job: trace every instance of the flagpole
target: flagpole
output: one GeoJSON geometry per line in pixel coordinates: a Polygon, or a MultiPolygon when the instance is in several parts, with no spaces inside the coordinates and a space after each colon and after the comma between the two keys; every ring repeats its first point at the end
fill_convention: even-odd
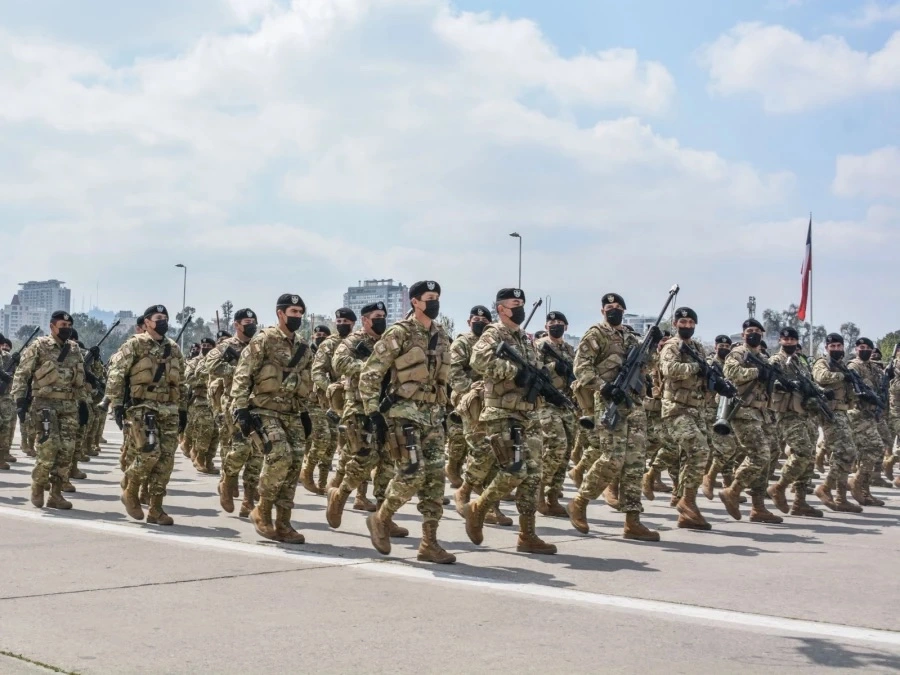
{"type": "MultiPolygon", "coordinates": [[[[814,331],[813,310],[813,272],[812,265],[810,262],[809,281],[809,303],[810,309],[809,316],[810,328],[809,337],[810,335],[809,354],[811,359],[815,356],[813,352],[814,343],[814,339],[813,335],[814,331]]],[[[811,234],[812,214],[810,211],[810,254],[810,260],[812,260],[812,239],[811,234]]]]}

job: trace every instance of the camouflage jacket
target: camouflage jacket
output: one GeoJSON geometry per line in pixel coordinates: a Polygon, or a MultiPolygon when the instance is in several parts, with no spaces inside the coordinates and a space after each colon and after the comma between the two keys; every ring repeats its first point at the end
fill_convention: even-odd
{"type": "MultiPolygon", "coordinates": [[[[777,414],[788,412],[800,414],[810,414],[818,408],[815,399],[805,400],[803,396],[799,391],[787,392],[776,386],[769,402],[769,408],[777,414]]],[[[813,381],[812,373],[807,361],[796,354],[789,355],[781,349],[769,358],[769,362],[781,368],[789,379],[794,380],[801,376],[813,381]]]]}
{"type": "Polygon", "coordinates": [[[528,335],[519,328],[510,329],[498,321],[487,326],[481,336],[473,347],[470,362],[472,369],[484,378],[484,404],[479,421],[489,421],[512,418],[527,422],[534,418],[528,414],[537,410],[542,401],[539,397],[533,405],[525,401],[526,391],[515,384],[514,380],[519,368],[510,361],[498,358],[495,353],[497,346],[504,341],[530,364],[540,368],[540,360],[528,335]]]}
{"type": "Polygon", "coordinates": [[[534,345],[542,364],[548,371],[555,387],[560,391],[567,394],[570,392],[570,385],[566,378],[557,374],[556,369],[556,359],[544,353],[542,345],[547,344],[565,359],[571,368],[575,358],[575,349],[570,345],[563,341],[556,343],[549,336],[545,336],[536,341],[534,345]]]}
{"type": "Polygon", "coordinates": [[[382,402],[382,383],[387,376],[387,394],[392,403],[385,417],[406,419],[424,425],[441,424],[448,401],[447,388],[450,366],[450,341],[444,329],[435,321],[427,328],[413,317],[399,321],[389,327],[375,346],[374,352],[363,365],[359,378],[359,393],[365,414],[377,412],[382,402]]]}
{"type": "MultiPolygon", "coordinates": [[[[9,377],[11,378],[9,382],[4,384],[4,382],[0,381],[0,399],[11,398],[12,378],[14,373],[9,377]]],[[[7,353],[1,350],[0,351],[0,370],[6,371],[12,360],[12,353],[7,353]]]]}
{"type": "Polygon", "coordinates": [[[452,390],[452,402],[456,403],[460,397],[468,391],[474,382],[480,380],[481,376],[472,370],[470,363],[472,349],[479,338],[472,332],[460,334],[450,345],[450,368],[449,383],[452,390]]]}
{"type": "Polygon", "coordinates": [[[829,402],[829,407],[833,410],[847,410],[855,397],[852,388],[841,369],[835,366],[830,358],[826,356],[817,359],[814,363],[812,369],[813,378],[822,388],[834,392],[834,400],[829,402]]]}
{"type": "MultiPolygon", "coordinates": [[[[690,409],[701,409],[705,406],[707,388],[705,379],[700,372],[700,365],[681,352],[682,340],[676,337],[666,342],[659,356],[659,366],[662,379],[662,417],[667,418],[686,413],[690,409]]],[[[701,358],[706,359],[705,351],[701,342],[691,339],[688,344],[701,358]]]]}
{"type": "Polygon", "coordinates": [[[229,347],[240,355],[249,342],[243,342],[238,336],[233,336],[220,342],[209,352],[205,366],[209,379],[207,390],[213,405],[220,412],[227,411],[230,403],[233,379],[238,360],[227,361],[224,357],[225,350],[229,347]],[[221,389],[221,398],[216,402],[215,393],[209,394],[215,389],[221,389]]]}
{"type": "Polygon", "coordinates": [[[66,353],[61,363],[59,359],[64,348],[62,341],[50,336],[36,338],[23,352],[13,380],[11,394],[13,399],[24,398],[30,384],[33,398],[75,401],[85,397],[84,386],[84,363],[80,348],[75,342],[70,340],[65,344],[66,353]]]}
{"type": "Polygon", "coordinates": [[[353,332],[340,342],[335,350],[332,362],[332,367],[336,375],[342,379],[344,390],[345,401],[342,416],[355,415],[365,415],[359,388],[359,377],[367,358],[361,357],[356,350],[359,345],[365,346],[373,354],[377,339],[371,336],[362,328],[353,332]]]}
{"type": "Polygon", "coordinates": [[[190,397],[187,401],[187,405],[208,405],[208,394],[207,390],[209,382],[209,373],[207,365],[207,361],[209,354],[205,355],[201,354],[191,362],[195,364],[186,373],[185,378],[190,397]]]}
{"type": "Polygon", "coordinates": [[[312,392],[311,372],[312,352],[297,332],[289,337],[276,325],[258,332],[242,352],[234,372],[230,394],[233,409],[251,408],[262,414],[292,414],[306,411],[308,398],[312,392]],[[293,367],[288,367],[297,354],[303,354],[293,367]]]}
{"type": "MultiPolygon", "coordinates": [[[[750,349],[746,344],[740,344],[732,349],[725,361],[724,372],[725,376],[734,384],[738,391],[738,396],[744,403],[735,415],[737,419],[748,419],[763,420],[762,412],[767,406],[768,401],[764,384],[758,380],[759,368],[746,364],[746,356],[750,349]]],[[[756,355],[763,361],[767,361],[765,355],[758,351],[756,355]]]]}
{"type": "MultiPolygon", "coordinates": [[[[865,362],[858,358],[853,358],[847,365],[848,369],[852,370],[860,375],[862,379],[875,393],[880,395],[881,379],[881,373],[877,365],[871,361],[865,362]]],[[[852,409],[858,412],[866,419],[872,418],[873,420],[878,411],[877,406],[873,404],[856,397],[852,409]]]]}
{"type": "Polygon", "coordinates": [[[113,407],[124,405],[127,396],[131,406],[144,406],[166,413],[176,413],[180,409],[185,409],[186,403],[183,398],[183,387],[185,364],[182,353],[176,342],[166,337],[159,341],[144,333],[129,338],[111,358],[106,393],[113,407]]]}
{"type": "MultiPolygon", "coordinates": [[[[593,395],[595,414],[600,415],[606,404],[599,391],[608,383],[612,383],[616,378],[630,349],[639,344],[639,338],[633,333],[622,326],[614,327],[604,321],[589,328],[581,340],[576,350],[574,365],[575,382],[573,386],[576,393],[580,390],[589,395],[593,395]]],[[[628,415],[631,409],[641,407],[641,397],[635,396],[632,401],[633,407],[623,406],[619,407],[619,414],[624,417],[628,415]]],[[[649,369],[645,368],[641,376],[645,378],[649,369]]]]}
{"type": "Polygon", "coordinates": [[[337,348],[343,340],[338,333],[327,336],[319,346],[312,364],[311,374],[315,392],[320,403],[326,405],[325,394],[329,386],[340,378],[333,368],[333,358],[337,348]]]}

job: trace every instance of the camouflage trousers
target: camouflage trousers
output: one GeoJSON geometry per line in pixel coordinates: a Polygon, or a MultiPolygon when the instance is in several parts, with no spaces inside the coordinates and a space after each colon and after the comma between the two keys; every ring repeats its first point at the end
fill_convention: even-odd
{"type": "Polygon", "coordinates": [[[336,449],[336,443],[337,431],[335,426],[327,417],[324,409],[317,405],[311,404],[309,410],[312,427],[311,437],[307,441],[307,462],[314,466],[318,466],[323,471],[330,470],[332,462],[336,449]]]}
{"type": "Polygon", "coordinates": [[[34,450],[35,444],[35,435],[30,416],[26,416],[24,423],[20,424],[20,447],[24,449],[34,450]]]}
{"type": "Polygon", "coordinates": [[[243,468],[243,484],[245,489],[257,489],[263,462],[263,455],[249,440],[245,438],[231,420],[230,414],[223,416],[223,423],[221,433],[221,439],[223,447],[228,447],[222,463],[222,473],[223,479],[237,477],[243,468]]]}
{"type": "Polygon", "coordinates": [[[462,477],[465,483],[477,491],[483,490],[484,486],[492,482],[498,471],[498,466],[493,451],[486,453],[482,451],[482,445],[486,436],[485,423],[478,422],[474,425],[464,420],[463,427],[467,450],[466,454],[467,460],[462,477]]]}
{"type": "Polygon", "coordinates": [[[102,435],[102,430],[105,420],[105,413],[96,402],[89,403],[90,413],[90,419],[82,447],[82,453],[87,454],[95,449],[99,447],[99,440],[102,435]]]}
{"type": "Polygon", "coordinates": [[[212,411],[205,398],[191,402],[188,412],[188,424],[185,431],[185,440],[190,446],[192,454],[196,454],[198,462],[205,464],[212,461],[215,456],[219,440],[214,418],[212,411]]]}
{"type": "Polygon", "coordinates": [[[740,418],[735,417],[730,421],[737,445],[745,456],[734,476],[734,482],[741,491],[748,490],[751,495],[755,496],[764,495],[768,482],[769,463],[771,459],[771,448],[768,435],[763,429],[763,423],[760,419],[740,418]]]}
{"type": "Polygon", "coordinates": [[[877,421],[877,429],[882,442],[883,447],[886,451],[890,452],[894,444],[894,440],[890,430],[890,426],[887,419],[883,416],[880,420],[877,421]]]}
{"type": "Polygon", "coordinates": [[[673,476],[677,476],[679,472],[679,459],[678,446],[670,437],[668,427],[662,418],[660,411],[646,412],[647,422],[647,445],[645,456],[651,467],[659,471],[667,470],[673,476]]]}
{"type": "Polygon", "coordinates": [[[532,421],[522,422],[513,418],[482,421],[469,436],[475,444],[469,443],[469,458],[466,469],[466,483],[476,487],[484,485],[480,500],[488,510],[499,504],[501,499],[515,489],[517,511],[522,515],[528,516],[536,514],[538,490],[541,478],[541,441],[539,427],[532,421]],[[511,424],[515,421],[523,425],[524,456],[518,465],[500,466],[493,444],[509,441],[511,424]]]}
{"type": "Polygon", "coordinates": [[[815,456],[814,423],[808,415],[789,411],[778,414],[777,424],[779,437],[790,447],[791,452],[782,469],[782,481],[794,485],[795,490],[804,490],[812,483],[815,456]]]}
{"type": "Polygon", "coordinates": [[[293,506],[296,487],[302,464],[306,440],[299,414],[289,414],[273,413],[256,409],[260,415],[266,435],[271,444],[271,451],[264,456],[258,487],[260,497],[273,502],[275,506],[291,510],[293,506]]]}
{"type": "Polygon", "coordinates": [[[77,428],[75,450],[72,456],[72,471],[74,471],[79,460],[83,460],[86,456],[86,449],[89,445],[90,437],[89,433],[95,417],[92,404],[88,401],[88,422],[84,425],[79,424],[77,428]]]}
{"type": "Polygon", "coordinates": [[[709,442],[713,463],[711,468],[727,476],[732,476],[743,458],[733,433],[724,435],[716,433],[713,429],[717,416],[715,407],[705,412],[705,419],[707,430],[707,437],[709,442]]]}
{"type": "Polygon", "coordinates": [[[874,416],[852,409],[848,414],[849,421],[856,447],[860,476],[871,476],[876,464],[880,464],[884,449],[874,416]]]}
{"type": "Polygon", "coordinates": [[[829,468],[825,483],[828,487],[834,488],[846,483],[848,476],[857,457],[857,449],[846,411],[834,411],[834,421],[823,421],[824,447],[832,453],[829,468]]]}
{"type": "Polygon", "coordinates": [[[10,451],[15,427],[16,417],[16,411],[15,404],[11,397],[7,395],[0,397],[0,462],[10,451]]]}
{"type": "Polygon", "coordinates": [[[172,408],[154,410],[142,405],[129,409],[126,413],[128,424],[126,431],[128,438],[125,444],[125,453],[127,465],[125,474],[129,483],[147,484],[149,496],[165,496],[167,487],[174,465],[174,458],[177,446],[178,413],[172,408]],[[156,431],[156,444],[150,452],[147,447],[147,435],[144,417],[147,412],[155,413],[156,431]]]}
{"type": "Polygon", "coordinates": [[[442,502],[444,493],[444,440],[443,429],[440,424],[424,425],[400,418],[388,418],[389,434],[395,433],[397,427],[413,426],[417,437],[420,455],[416,464],[411,464],[408,457],[393,460],[393,476],[388,484],[383,507],[389,515],[394,514],[415,495],[419,496],[417,507],[425,522],[441,520],[443,512],[442,502]]]}
{"type": "Polygon", "coordinates": [[[370,443],[366,442],[363,428],[366,418],[356,413],[350,413],[342,418],[342,425],[347,429],[344,433],[344,440],[347,458],[344,469],[344,477],[340,487],[342,491],[351,492],[370,479],[374,469],[373,493],[377,501],[386,498],[388,484],[394,476],[394,465],[389,456],[386,448],[378,446],[375,442],[370,443]]]}
{"type": "Polygon", "coordinates": [[[456,422],[447,417],[447,432],[446,451],[448,462],[454,461],[461,466],[466,457],[468,451],[468,447],[462,421],[456,422]]]}
{"type": "Polygon", "coordinates": [[[565,477],[575,438],[575,417],[571,411],[563,411],[556,408],[546,407],[540,413],[539,421],[542,444],[542,475],[541,484],[548,497],[562,497],[565,477]]]}
{"type": "Polygon", "coordinates": [[[68,480],[72,459],[77,447],[78,431],[78,415],[76,402],[44,399],[36,398],[32,403],[29,417],[33,428],[41,430],[36,434],[35,444],[36,460],[32,475],[32,483],[38,485],[46,485],[52,481],[64,482],[68,480]],[[44,424],[45,410],[49,422],[44,424]]]}
{"type": "Polygon", "coordinates": [[[647,417],[643,410],[637,408],[621,418],[613,431],[597,425],[591,434],[591,442],[582,461],[583,465],[589,467],[585,475],[578,495],[589,500],[597,499],[606,486],[619,479],[619,511],[628,513],[643,512],[641,504],[641,486],[644,469],[644,461],[647,438],[647,417]]]}
{"type": "Polygon", "coordinates": [[[697,490],[701,484],[710,452],[702,409],[698,408],[687,408],[682,413],[662,419],[669,437],[677,449],[679,468],[677,492],[680,497],[686,489],[697,490]]]}
{"type": "Polygon", "coordinates": [[[572,452],[572,460],[573,464],[577,464],[581,460],[583,453],[589,442],[589,437],[588,430],[583,427],[579,423],[576,427],[575,439],[572,452]]]}

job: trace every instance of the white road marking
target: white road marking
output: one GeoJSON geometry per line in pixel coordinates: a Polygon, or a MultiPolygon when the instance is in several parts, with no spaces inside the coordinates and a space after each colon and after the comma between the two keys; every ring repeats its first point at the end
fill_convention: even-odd
{"type": "Polygon", "coordinates": [[[861,641],[900,647],[900,632],[810,621],[669,602],[634,598],[560,588],[536,584],[526,584],[468,576],[410,566],[394,561],[373,559],[348,559],[289,550],[269,544],[256,544],[184,535],[131,525],[123,525],[49,515],[44,512],[0,506],[1,515],[109,534],[147,539],[160,543],[184,545],[246,555],[271,557],[320,566],[348,567],[369,572],[462,586],[490,592],[508,593],[565,603],[593,605],[654,614],[672,618],[708,621],[743,628],[761,629],[773,633],[800,633],[853,641],[861,641]]]}

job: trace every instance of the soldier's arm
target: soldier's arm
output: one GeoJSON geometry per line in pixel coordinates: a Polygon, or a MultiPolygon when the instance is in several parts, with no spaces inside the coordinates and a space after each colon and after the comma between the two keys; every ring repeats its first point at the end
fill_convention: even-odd
{"type": "Polygon", "coordinates": [[[723,369],[725,377],[732,381],[736,385],[741,385],[750,382],[758,377],[758,369],[745,367],[738,355],[730,354],[726,359],[725,364],[723,369]]]}
{"type": "MultiPolygon", "coordinates": [[[[488,326],[473,347],[470,359],[470,367],[484,377],[500,381],[514,379],[518,371],[517,366],[507,360],[498,358],[495,354],[495,350],[502,340],[498,329],[493,326],[488,326]]],[[[528,355],[522,355],[526,360],[528,355]]]]}
{"type": "Polygon", "coordinates": [[[402,351],[405,340],[405,330],[396,325],[388,329],[376,344],[373,354],[361,366],[359,381],[359,394],[366,414],[372,414],[378,410],[381,385],[384,376],[402,351]]]}
{"type": "Polygon", "coordinates": [[[264,341],[261,337],[253,338],[242,351],[234,371],[234,375],[230,393],[233,409],[249,408],[249,401],[252,375],[258,368],[264,356],[264,341]]]}
{"type": "Polygon", "coordinates": [[[694,376],[700,371],[700,365],[694,362],[680,362],[678,347],[667,344],[662,351],[659,357],[659,367],[660,371],[665,378],[674,381],[684,380],[694,376]]]}
{"type": "Polygon", "coordinates": [[[361,371],[364,361],[356,356],[351,350],[346,340],[336,348],[332,361],[332,367],[336,373],[342,376],[351,377],[358,375],[361,371]]]}
{"type": "Polygon", "coordinates": [[[133,363],[134,353],[131,341],[126,341],[110,359],[108,376],[106,394],[110,402],[113,407],[123,405],[126,393],[125,390],[125,379],[133,363]]]}
{"type": "Polygon", "coordinates": [[[235,362],[228,363],[224,357],[224,349],[220,348],[222,346],[216,346],[209,354],[207,358],[207,369],[210,376],[214,378],[227,378],[234,372],[235,366],[235,362]]]}
{"type": "Polygon", "coordinates": [[[838,371],[834,372],[830,371],[827,366],[824,359],[818,359],[813,365],[813,376],[815,381],[821,385],[833,385],[843,382],[845,378],[844,374],[838,371]]]}
{"type": "Polygon", "coordinates": [[[576,350],[573,368],[577,383],[580,388],[597,390],[601,389],[608,383],[599,376],[594,364],[600,359],[596,358],[606,349],[607,341],[598,331],[594,330],[588,332],[581,340],[576,350]]]}
{"type": "Polygon", "coordinates": [[[36,344],[32,343],[22,352],[20,361],[15,373],[11,390],[11,397],[15,400],[25,397],[27,389],[36,368],[36,363],[38,354],[36,344]]]}
{"type": "Polygon", "coordinates": [[[329,369],[334,351],[331,344],[327,347],[323,344],[316,353],[311,368],[311,375],[314,386],[318,390],[325,391],[331,383],[329,377],[329,369]]]}
{"type": "Polygon", "coordinates": [[[462,394],[468,391],[471,387],[473,381],[468,372],[470,356],[468,345],[464,339],[459,338],[452,343],[450,348],[451,356],[449,383],[454,392],[462,394]]]}
{"type": "MultiPolygon", "coordinates": [[[[177,380],[183,381],[185,376],[186,364],[182,352],[175,342],[172,346],[172,366],[177,374],[177,380]]],[[[184,391],[181,387],[175,387],[176,396],[173,403],[178,405],[179,409],[186,410],[188,401],[184,391]]],[[[194,370],[200,370],[203,363],[198,363],[194,370]]]]}

